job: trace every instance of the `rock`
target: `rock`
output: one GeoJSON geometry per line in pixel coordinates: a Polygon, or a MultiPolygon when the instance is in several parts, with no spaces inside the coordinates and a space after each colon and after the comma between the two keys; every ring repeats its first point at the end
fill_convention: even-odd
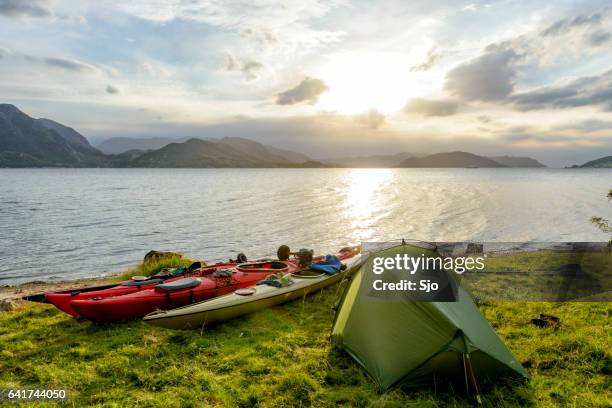
{"type": "Polygon", "coordinates": [[[157,260],[162,258],[173,257],[182,257],[182,255],[178,253],[172,252],[168,252],[152,250],[145,255],[143,262],[146,262],[152,260],[157,260]]]}

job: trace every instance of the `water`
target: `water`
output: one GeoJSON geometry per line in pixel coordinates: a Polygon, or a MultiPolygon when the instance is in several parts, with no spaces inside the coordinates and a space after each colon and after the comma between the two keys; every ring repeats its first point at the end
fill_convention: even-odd
{"type": "Polygon", "coordinates": [[[27,169],[23,170],[0,170],[0,285],[37,280],[58,280],[102,275],[119,271],[139,262],[149,249],[179,251],[192,258],[218,262],[243,251],[251,258],[273,255],[280,244],[287,244],[294,248],[308,247],[320,252],[330,252],[342,246],[366,240],[389,240],[403,237],[436,241],[486,240],[491,241],[600,241],[608,239],[588,222],[592,214],[612,218],[612,205],[604,196],[612,186],[612,170],[602,169],[214,169],[27,169]]]}

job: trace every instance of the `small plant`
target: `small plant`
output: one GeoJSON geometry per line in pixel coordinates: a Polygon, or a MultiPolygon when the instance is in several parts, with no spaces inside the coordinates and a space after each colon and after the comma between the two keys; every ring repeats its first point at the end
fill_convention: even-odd
{"type": "MultiPolygon", "coordinates": [[[[595,216],[591,217],[591,222],[599,229],[603,232],[607,234],[612,234],[612,225],[610,225],[610,221],[602,217],[595,216]]],[[[612,250],[612,236],[608,243],[608,251],[611,252],[612,250]]],[[[612,188],[607,195],[608,200],[612,202],[612,188]]]]}
{"type": "Polygon", "coordinates": [[[187,267],[193,263],[193,260],[179,256],[170,256],[157,259],[148,260],[135,267],[131,268],[115,278],[119,281],[131,279],[132,276],[140,275],[141,276],[150,276],[154,275],[164,268],[187,267]]]}

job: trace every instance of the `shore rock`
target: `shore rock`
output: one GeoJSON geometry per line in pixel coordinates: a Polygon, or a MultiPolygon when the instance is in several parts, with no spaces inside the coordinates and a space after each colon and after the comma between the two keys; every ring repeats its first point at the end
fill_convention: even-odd
{"type": "Polygon", "coordinates": [[[145,255],[143,262],[146,262],[152,260],[156,260],[169,257],[182,257],[182,255],[178,253],[172,252],[168,252],[152,250],[145,255]]]}

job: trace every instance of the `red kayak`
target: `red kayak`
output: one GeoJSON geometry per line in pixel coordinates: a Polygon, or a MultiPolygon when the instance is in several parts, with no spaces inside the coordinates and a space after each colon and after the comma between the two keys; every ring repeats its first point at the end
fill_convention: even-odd
{"type": "MultiPolygon", "coordinates": [[[[306,269],[296,258],[282,261],[261,261],[236,265],[229,269],[218,268],[214,273],[205,276],[184,278],[161,284],[129,294],[104,298],[90,297],[86,299],[75,299],[70,302],[71,307],[81,316],[93,321],[114,321],[125,320],[140,317],[159,309],[166,310],[202,301],[211,298],[231,293],[237,289],[253,286],[259,281],[274,273],[294,273],[306,269]]],[[[351,250],[344,250],[337,254],[341,260],[354,255],[351,250]]],[[[311,260],[315,262],[325,259],[324,257],[318,257],[311,260]]]]}
{"type": "Polygon", "coordinates": [[[69,289],[61,291],[44,293],[45,302],[52,304],[66,313],[76,317],[79,313],[69,304],[74,300],[96,298],[102,298],[125,295],[152,288],[160,284],[170,282],[188,277],[197,276],[203,276],[213,273],[216,269],[236,267],[237,263],[233,262],[231,263],[221,263],[207,266],[186,272],[178,276],[166,275],[161,275],[150,277],[143,279],[134,279],[114,284],[99,286],[69,289]]]}

